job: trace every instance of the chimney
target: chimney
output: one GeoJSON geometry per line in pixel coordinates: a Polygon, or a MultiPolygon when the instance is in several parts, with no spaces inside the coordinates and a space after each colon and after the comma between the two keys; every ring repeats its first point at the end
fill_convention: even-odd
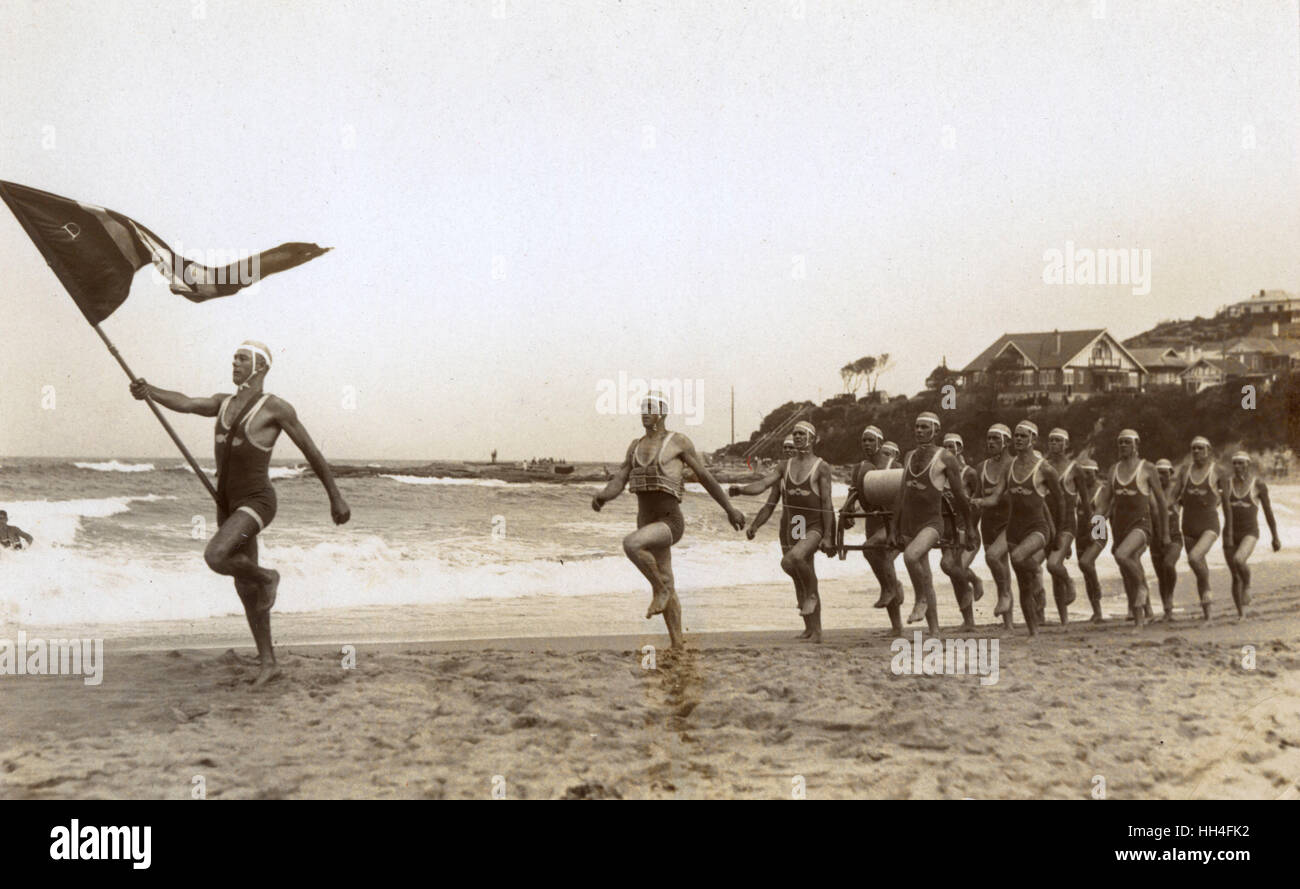
{"type": "Polygon", "coordinates": [[[1058,355],[1060,353],[1062,348],[1061,337],[1059,329],[1054,330],[1055,336],[1055,350],[1058,355]]]}
{"type": "Polygon", "coordinates": [[[1280,334],[1280,327],[1279,322],[1275,320],[1272,322],[1271,331],[1271,336],[1274,338],[1278,338],[1280,334]]]}

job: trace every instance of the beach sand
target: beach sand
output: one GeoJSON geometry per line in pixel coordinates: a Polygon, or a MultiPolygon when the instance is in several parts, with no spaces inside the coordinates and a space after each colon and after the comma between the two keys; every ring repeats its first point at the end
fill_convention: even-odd
{"type": "MultiPolygon", "coordinates": [[[[1224,572],[1214,573],[1218,613],[1210,626],[1187,618],[1137,634],[1123,621],[1050,627],[1036,639],[983,627],[980,633],[999,638],[999,682],[986,686],[970,675],[894,675],[889,634],[877,628],[831,630],[821,647],[794,641],[795,614],[787,631],[696,633],[680,658],[657,648],[655,669],[645,669],[642,645],[667,646],[659,620],[643,635],[357,644],[355,669],[345,669],[338,644],[288,645],[279,651],[286,675],[260,691],[246,685],[254,672],[221,647],[201,649],[185,634],[155,651],[109,642],[102,685],[87,687],[80,677],[0,677],[0,796],[7,798],[190,798],[200,781],[207,798],[349,797],[490,798],[495,788],[509,798],[789,798],[802,786],[808,798],[1090,798],[1103,783],[1107,798],[1297,798],[1300,778],[1300,587],[1292,565],[1277,562],[1256,569],[1254,599],[1246,622],[1234,623],[1224,572]],[[1243,668],[1244,647],[1255,646],[1255,669],[1243,668]]],[[[1195,596],[1184,572],[1178,602],[1187,607],[1195,596]]]]}

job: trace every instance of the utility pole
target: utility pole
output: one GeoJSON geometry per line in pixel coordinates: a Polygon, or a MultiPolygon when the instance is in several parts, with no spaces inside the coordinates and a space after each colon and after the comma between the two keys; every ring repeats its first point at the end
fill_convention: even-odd
{"type": "Polygon", "coordinates": [[[735,434],[734,401],[734,385],[730,387],[731,405],[730,411],[731,419],[731,445],[734,445],[735,441],[735,434]]]}

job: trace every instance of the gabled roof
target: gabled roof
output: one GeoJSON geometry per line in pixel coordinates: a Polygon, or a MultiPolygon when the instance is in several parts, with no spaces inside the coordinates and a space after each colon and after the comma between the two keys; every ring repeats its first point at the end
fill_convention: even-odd
{"type": "Polygon", "coordinates": [[[1251,374],[1250,369],[1243,363],[1233,358],[1208,358],[1202,357],[1188,366],[1184,373],[1190,372],[1194,368],[1204,364],[1219,370],[1227,377],[1247,376],[1251,374]]]}
{"type": "Polygon", "coordinates": [[[1105,328],[1092,330],[1054,331],[1004,334],[963,369],[963,373],[987,371],[995,358],[1010,346],[1021,352],[1032,366],[1043,369],[1061,368],[1067,360],[1075,356],[1105,332],[1105,328]],[[1058,335],[1060,346],[1057,350],[1058,335]]]}
{"type": "Polygon", "coordinates": [[[1250,352],[1269,353],[1277,354],[1278,350],[1271,339],[1260,337],[1242,337],[1233,341],[1226,347],[1225,351],[1234,351],[1239,349],[1250,352]]]}
{"type": "Polygon", "coordinates": [[[1148,348],[1132,348],[1128,350],[1136,360],[1146,369],[1159,368],[1181,370],[1187,366],[1187,361],[1177,355],[1177,350],[1172,347],[1152,347],[1148,348]]]}

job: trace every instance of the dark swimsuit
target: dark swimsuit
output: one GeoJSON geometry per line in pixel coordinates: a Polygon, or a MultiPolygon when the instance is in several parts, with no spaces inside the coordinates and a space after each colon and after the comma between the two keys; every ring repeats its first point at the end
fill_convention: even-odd
{"type": "Polygon", "coordinates": [[[1194,481],[1192,477],[1193,467],[1189,467],[1181,496],[1182,507],[1181,532],[1189,546],[1193,546],[1206,531],[1221,533],[1219,510],[1220,502],[1215,468],[1212,463],[1205,471],[1205,475],[1199,483],[1194,481]]]}
{"type": "MultiPolygon", "coordinates": [[[[993,544],[1005,530],[1009,520],[1011,507],[1009,503],[1003,503],[981,511],[980,522],[981,538],[986,549],[993,544]]],[[[997,480],[989,480],[987,476],[987,469],[992,460],[986,459],[981,465],[979,472],[979,497],[989,497],[997,486],[997,480]]]]}
{"type": "Polygon", "coordinates": [[[1133,530],[1138,529],[1143,530],[1145,542],[1149,544],[1153,537],[1149,497],[1151,492],[1143,489],[1143,484],[1139,479],[1146,464],[1146,460],[1140,460],[1128,483],[1119,481],[1119,464],[1112,468],[1111,477],[1111,491],[1113,540],[1112,551],[1116,550],[1133,530]]]}
{"type": "Polygon", "coordinates": [[[277,510],[277,496],[269,478],[269,465],[273,448],[262,448],[250,440],[248,430],[249,423],[271,396],[264,394],[247,405],[232,425],[226,427],[224,420],[227,407],[235,396],[230,396],[223,402],[218,414],[215,431],[215,458],[217,470],[217,517],[219,526],[236,511],[243,511],[253,516],[262,531],[273,521],[277,510]]]}
{"type": "Polygon", "coordinates": [[[816,487],[815,476],[823,460],[816,457],[807,477],[797,484],[790,475],[791,461],[786,462],[780,484],[780,489],[783,505],[780,537],[783,546],[792,546],[802,541],[793,535],[796,516],[802,516],[802,539],[807,539],[814,532],[824,536],[822,501],[816,487]]]}
{"type": "Polygon", "coordinates": [[[936,462],[941,460],[943,448],[936,448],[933,457],[918,474],[912,468],[916,451],[910,452],[904,461],[903,493],[899,521],[899,534],[905,540],[910,540],[926,528],[932,528],[941,535],[943,530],[941,512],[942,497],[947,486],[946,479],[941,485],[935,482],[933,472],[936,462]]]}
{"type": "Polygon", "coordinates": [[[1260,531],[1258,520],[1258,500],[1256,492],[1256,478],[1252,477],[1248,481],[1248,490],[1242,494],[1237,493],[1235,478],[1231,479],[1229,504],[1232,511],[1234,545],[1249,535],[1259,539],[1260,531]]]}
{"type": "Polygon", "coordinates": [[[1044,460],[1039,458],[1027,476],[1017,477],[1014,460],[1009,467],[1006,492],[1011,505],[1009,522],[1007,528],[1007,542],[1009,547],[1013,548],[1034,533],[1040,533],[1046,546],[1051,541],[1051,531],[1045,497],[1039,477],[1039,470],[1044,460]]]}
{"type": "Polygon", "coordinates": [[[670,476],[664,469],[660,461],[668,442],[677,433],[667,433],[653,461],[644,464],[640,463],[636,452],[641,440],[634,443],[632,449],[632,467],[627,488],[637,496],[638,503],[637,528],[661,521],[670,529],[671,543],[676,544],[684,534],[684,518],[680,509],[683,486],[681,481],[670,476]]]}

